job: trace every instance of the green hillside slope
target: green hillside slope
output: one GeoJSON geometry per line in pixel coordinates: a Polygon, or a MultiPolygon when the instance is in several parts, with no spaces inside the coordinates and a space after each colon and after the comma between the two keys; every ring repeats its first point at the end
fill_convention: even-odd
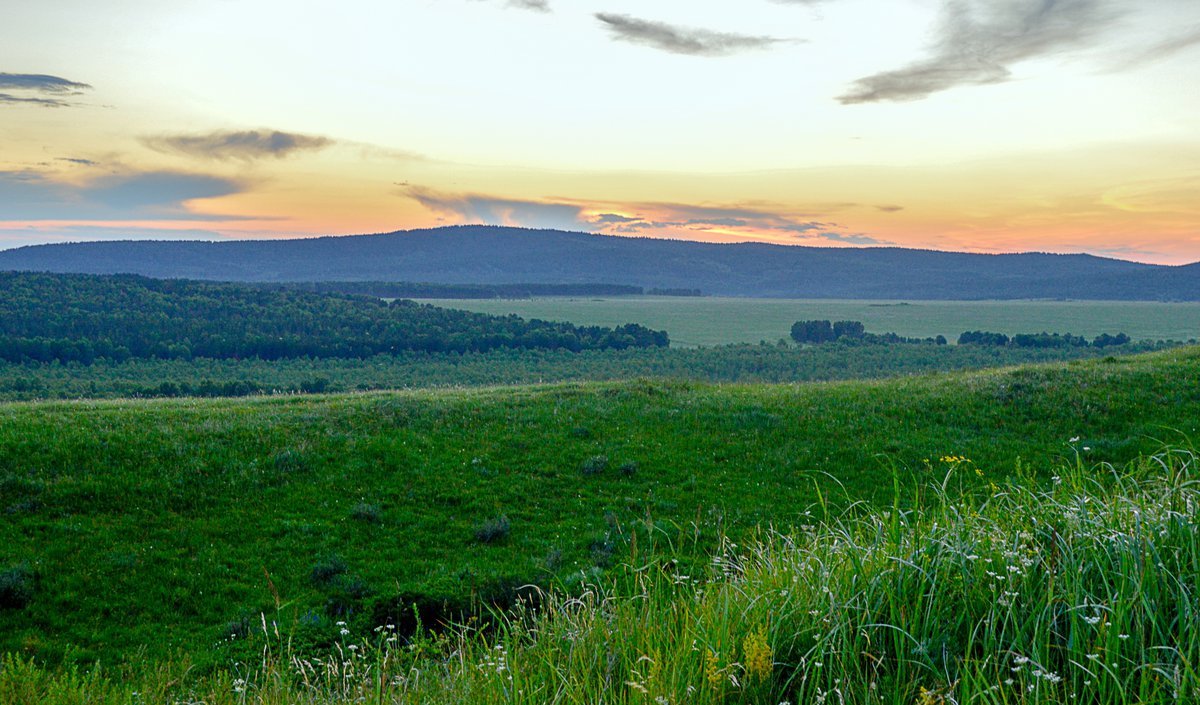
{"type": "Polygon", "coordinates": [[[339,620],[366,634],[380,620],[396,620],[398,605],[422,596],[451,606],[473,596],[503,601],[519,583],[591,580],[625,555],[635,528],[653,521],[656,536],[701,559],[721,531],[736,537],[768,523],[780,528],[805,523],[819,495],[842,507],[854,501],[891,502],[894,469],[905,492],[941,477],[948,454],[970,458],[985,483],[1026,467],[1045,468],[1078,449],[1089,461],[1122,461],[1196,431],[1200,400],[1200,348],[1186,348],[1134,357],[874,382],[784,386],[718,386],[644,381],[447,392],[424,392],[238,400],[11,404],[0,406],[0,650],[17,650],[46,659],[121,659],[141,648],[156,656],[180,649],[219,660],[234,654],[261,611],[282,615],[300,644],[335,638],[339,620]]]}

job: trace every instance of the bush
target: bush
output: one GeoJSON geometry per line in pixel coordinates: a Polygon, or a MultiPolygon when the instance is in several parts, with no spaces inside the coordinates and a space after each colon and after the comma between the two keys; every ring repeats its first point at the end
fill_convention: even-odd
{"type": "Polygon", "coordinates": [[[380,506],[376,504],[358,503],[351,509],[350,516],[353,519],[364,523],[377,524],[381,522],[382,518],[382,510],[380,506]]]}
{"type": "Polygon", "coordinates": [[[504,516],[500,516],[486,521],[477,527],[475,531],[475,537],[479,542],[487,544],[498,542],[506,538],[512,529],[508,519],[504,516]]]}
{"type": "Polygon", "coordinates": [[[580,471],[583,475],[588,476],[596,475],[602,473],[607,469],[609,461],[607,455],[594,455],[585,460],[581,466],[580,471]]]}
{"type": "Polygon", "coordinates": [[[18,565],[0,571],[0,609],[16,609],[23,608],[34,598],[36,577],[25,565],[18,565]]]}
{"type": "Polygon", "coordinates": [[[310,580],[315,587],[329,589],[336,586],[339,578],[348,571],[348,566],[342,558],[334,553],[315,563],[310,572],[310,580]]]}
{"type": "Polygon", "coordinates": [[[624,477],[632,477],[637,473],[638,467],[637,463],[633,461],[628,461],[617,467],[617,472],[624,477]]]}

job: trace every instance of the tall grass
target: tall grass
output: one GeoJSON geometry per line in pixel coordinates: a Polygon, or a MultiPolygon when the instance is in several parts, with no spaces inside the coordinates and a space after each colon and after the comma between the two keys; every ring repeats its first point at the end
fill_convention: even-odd
{"type": "Polygon", "coordinates": [[[469,623],[400,640],[386,625],[371,635],[350,634],[328,655],[314,659],[295,652],[267,615],[260,621],[267,643],[258,661],[202,677],[190,675],[185,661],[125,673],[49,671],[13,655],[0,663],[0,703],[200,702],[210,705],[257,703],[821,703],[833,704],[1200,703],[1200,474],[1196,452],[1172,448],[1119,467],[1066,463],[1044,487],[1022,477],[980,490],[955,491],[959,473],[985,474],[963,457],[931,460],[942,478],[912,509],[866,510],[825,519],[786,535],[766,530],[750,547],[724,542],[705,575],[682,575],[648,523],[638,535],[642,546],[620,580],[568,594],[553,592],[500,618],[497,629],[475,629],[469,623]]]}

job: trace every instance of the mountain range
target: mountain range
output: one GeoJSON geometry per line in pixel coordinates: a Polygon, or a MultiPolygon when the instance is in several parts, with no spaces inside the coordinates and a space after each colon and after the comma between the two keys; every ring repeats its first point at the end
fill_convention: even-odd
{"type": "Polygon", "coordinates": [[[454,284],[618,284],[667,289],[698,289],[710,296],[876,299],[1070,299],[1200,301],[1200,263],[1181,266],[1150,265],[1083,254],[974,254],[895,248],[825,248],[754,243],[718,244],[679,240],[619,237],[575,232],[475,225],[308,239],[236,241],[111,241],[36,245],[0,251],[0,269],[99,274],[132,273],[153,277],[254,282],[370,281],[454,284]]]}

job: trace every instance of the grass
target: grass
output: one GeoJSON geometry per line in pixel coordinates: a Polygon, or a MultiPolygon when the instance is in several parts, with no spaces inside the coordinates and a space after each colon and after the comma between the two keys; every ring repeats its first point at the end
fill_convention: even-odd
{"type": "Polygon", "coordinates": [[[703,571],[682,574],[675,559],[681,548],[648,519],[640,528],[644,541],[615,579],[591,583],[573,594],[551,592],[501,617],[496,628],[482,631],[469,625],[401,640],[391,624],[366,632],[343,631],[331,655],[315,659],[297,653],[265,614],[259,629],[261,649],[255,660],[206,675],[190,670],[186,661],[150,663],[112,674],[73,668],[46,669],[28,658],[10,655],[0,662],[0,701],[16,704],[174,702],[212,705],[386,703],[832,703],[900,705],[1085,703],[1103,705],[1190,703],[1200,698],[1200,595],[1194,579],[1200,567],[1200,457],[1183,447],[1140,457],[1124,466],[1088,465],[1078,453],[1040,471],[997,480],[984,465],[947,455],[915,503],[830,515],[785,533],[765,531],[743,546],[723,540],[703,571]]]}
{"type": "Polygon", "coordinates": [[[1047,468],[1072,451],[1071,437],[1089,462],[1122,461],[1197,430],[1200,388],[1179,382],[1200,375],[1200,349],[1184,348],[1135,357],[869,382],[765,386],[640,381],[471,390],[220,400],[55,402],[0,404],[0,570],[14,571],[23,605],[0,609],[0,648],[52,663],[114,663],[140,655],[156,659],[184,650],[205,666],[244,658],[259,647],[246,638],[261,612],[277,612],[297,649],[327,650],[337,639],[339,620],[364,633],[391,619],[413,619],[402,605],[420,602],[423,618],[466,618],[478,604],[510,605],[524,583],[582,585],[601,579],[631,551],[635,535],[648,519],[679,546],[679,569],[692,572],[725,535],[738,542],[762,526],[785,528],[810,523],[813,504],[886,506],[896,476],[907,502],[937,473],[939,456],[965,455],[999,479],[1022,467],[1047,468]],[[504,540],[480,541],[475,531],[500,517],[508,523],[504,540]],[[580,471],[596,456],[605,456],[607,470],[591,475],[580,471]],[[338,566],[328,580],[313,580],[315,568],[338,566]]]}
{"type": "Polygon", "coordinates": [[[1191,340],[1200,336],[1200,303],[1057,301],[869,301],[758,299],[710,297],[554,297],[516,300],[430,300],[436,305],[498,315],[515,313],[523,317],[570,321],[578,325],[616,325],[634,322],[668,332],[673,346],[701,346],[770,341],[787,338],[792,324],[798,320],[859,320],[872,333],[894,332],[902,336],[923,338],[943,335],[952,342],[965,330],[986,330],[1004,333],[1066,332],[1091,338],[1100,334],[1124,332],[1136,340],[1191,340]]]}

